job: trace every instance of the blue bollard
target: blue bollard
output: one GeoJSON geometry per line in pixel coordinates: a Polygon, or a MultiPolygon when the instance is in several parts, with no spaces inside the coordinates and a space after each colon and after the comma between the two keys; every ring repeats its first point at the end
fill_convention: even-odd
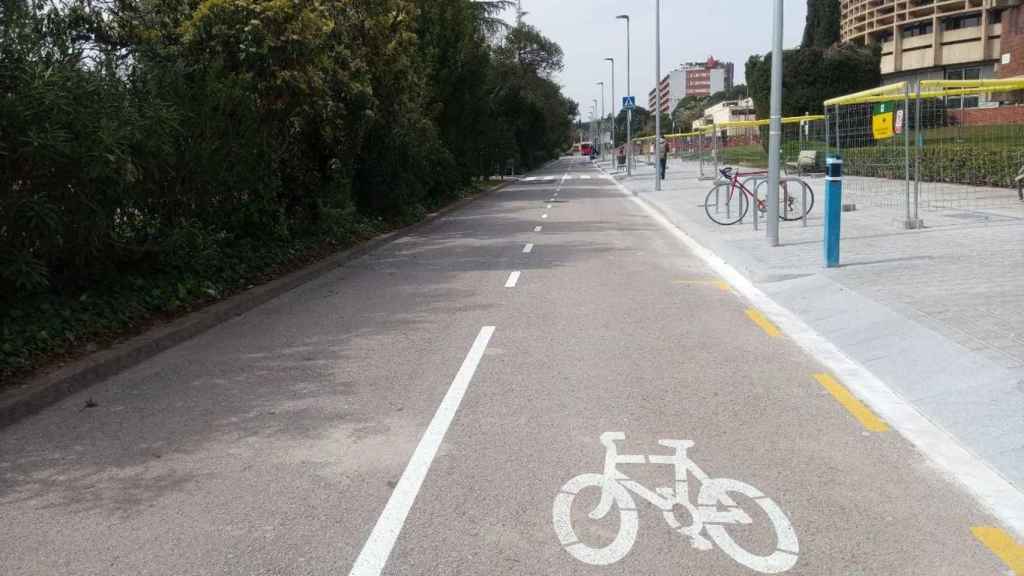
{"type": "Polygon", "coordinates": [[[840,259],[840,239],[842,204],[842,173],[843,159],[836,157],[830,157],[826,161],[825,220],[824,226],[826,267],[831,268],[838,267],[840,259]]]}

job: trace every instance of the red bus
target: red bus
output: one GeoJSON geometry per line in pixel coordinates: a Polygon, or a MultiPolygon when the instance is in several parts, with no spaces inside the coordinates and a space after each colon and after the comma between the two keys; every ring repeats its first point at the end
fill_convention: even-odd
{"type": "Polygon", "coordinates": [[[580,154],[585,157],[589,157],[593,156],[594,152],[594,147],[592,142],[582,142],[580,145],[580,154]]]}

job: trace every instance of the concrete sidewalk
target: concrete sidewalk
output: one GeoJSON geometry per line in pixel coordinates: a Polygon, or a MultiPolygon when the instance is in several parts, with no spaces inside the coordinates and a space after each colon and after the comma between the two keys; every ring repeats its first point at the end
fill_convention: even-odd
{"type": "Polygon", "coordinates": [[[682,230],[748,276],[763,290],[918,407],[924,415],[959,439],[965,447],[984,459],[1020,489],[1024,490],[1024,205],[970,210],[930,210],[921,212],[927,228],[914,231],[901,230],[894,222],[903,219],[902,203],[860,203],[857,211],[843,214],[842,268],[826,270],[823,265],[822,224],[823,178],[808,178],[818,200],[807,223],[780,223],[782,247],[772,248],[765,241],[764,222],[756,233],[750,215],[740,224],[726,228],[715,224],[705,215],[703,201],[713,182],[698,180],[698,165],[672,159],[662,191],[654,192],[653,167],[641,165],[630,178],[616,174],[625,186],[657,207],[682,230]]]}

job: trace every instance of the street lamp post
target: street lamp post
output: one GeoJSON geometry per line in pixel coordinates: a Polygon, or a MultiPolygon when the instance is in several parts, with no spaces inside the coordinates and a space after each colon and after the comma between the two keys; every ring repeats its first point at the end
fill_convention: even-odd
{"type": "MultiPolygon", "coordinates": [[[[630,35],[630,19],[629,15],[619,15],[615,18],[625,20],[627,32],[627,61],[626,88],[627,96],[632,96],[630,74],[631,55],[630,52],[631,48],[630,35]]],[[[632,109],[627,109],[627,125],[626,132],[627,137],[626,141],[627,145],[627,176],[630,176],[632,172],[633,152],[632,139],[631,140],[632,109]]]]}
{"type": "Polygon", "coordinates": [[[605,61],[611,62],[611,100],[612,122],[612,126],[611,130],[612,136],[612,146],[614,151],[616,140],[616,123],[617,119],[616,112],[615,75],[615,58],[605,58],[605,61]]]}
{"type": "Polygon", "coordinates": [[[599,124],[601,133],[599,138],[601,146],[601,155],[602,161],[605,161],[605,148],[603,139],[606,120],[605,97],[605,83],[601,81],[596,83],[601,87],[601,120],[599,124]]]}
{"type": "MultiPolygon", "coordinates": [[[[655,156],[656,160],[655,165],[655,191],[660,191],[662,188],[660,167],[662,150],[661,139],[661,110],[660,69],[660,0],[655,0],[656,15],[655,52],[655,56],[656,73],[655,78],[656,84],[655,129],[655,156]]],[[[778,2],[782,0],[775,0],[778,2]]]]}
{"type": "Polygon", "coordinates": [[[773,0],[773,42],[771,76],[770,118],[769,139],[769,164],[767,200],[767,233],[769,246],[779,246],[779,228],[780,154],[782,130],[781,125],[781,107],[783,83],[783,16],[784,4],[783,0],[773,0]]]}

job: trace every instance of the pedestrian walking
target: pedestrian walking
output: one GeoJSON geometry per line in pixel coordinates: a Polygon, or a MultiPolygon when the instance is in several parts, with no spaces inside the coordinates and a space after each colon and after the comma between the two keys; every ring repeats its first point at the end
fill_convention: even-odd
{"type": "Polygon", "coordinates": [[[660,179],[664,180],[666,176],[667,164],[669,149],[668,140],[662,137],[659,142],[659,160],[660,164],[659,169],[660,179]]]}

